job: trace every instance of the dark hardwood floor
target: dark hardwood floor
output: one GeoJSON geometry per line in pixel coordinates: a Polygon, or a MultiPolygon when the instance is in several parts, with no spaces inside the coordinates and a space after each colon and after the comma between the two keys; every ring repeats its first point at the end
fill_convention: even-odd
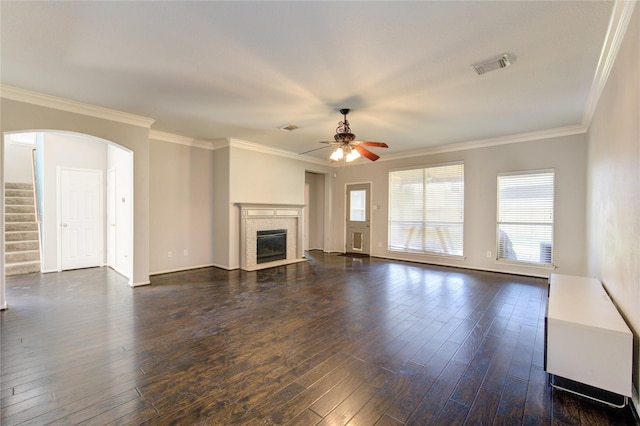
{"type": "Polygon", "coordinates": [[[152,277],[152,286],[130,289],[123,278],[107,268],[7,277],[8,310],[1,313],[1,424],[6,425],[29,424],[68,424],[294,425],[561,424],[635,424],[630,408],[614,409],[549,388],[543,366],[544,317],[547,283],[540,279],[372,259],[361,259],[311,252],[309,262],[255,272],[229,271],[211,268],[152,277]]]}

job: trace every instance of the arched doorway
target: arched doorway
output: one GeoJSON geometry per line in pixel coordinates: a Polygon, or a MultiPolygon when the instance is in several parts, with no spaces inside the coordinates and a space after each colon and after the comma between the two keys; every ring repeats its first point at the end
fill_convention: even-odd
{"type": "Polygon", "coordinates": [[[93,246],[100,250],[100,254],[92,253],[97,263],[86,266],[101,266],[108,265],[131,280],[133,267],[133,152],[109,141],[89,135],[73,132],[36,130],[27,132],[13,132],[4,134],[4,163],[11,166],[4,168],[3,187],[14,181],[35,181],[35,187],[40,243],[40,270],[44,273],[71,269],[75,263],[64,261],[65,251],[66,221],[61,219],[62,207],[65,194],[64,186],[69,177],[83,182],[83,176],[94,174],[101,176],[96,192],[100,194],[97,211],[101,228],[92,237],[93,243],[98,236],[99,242],[93,246]],[[32,151],[35,155],[26,155],[25,151],[32,151]]]}

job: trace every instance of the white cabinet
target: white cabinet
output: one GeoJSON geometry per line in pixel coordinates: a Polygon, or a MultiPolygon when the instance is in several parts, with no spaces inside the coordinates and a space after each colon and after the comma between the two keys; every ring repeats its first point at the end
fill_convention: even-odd
{"type": "Polygon", "coordinates": [[[628,397],[632,395],[632,355],[633,335],[600,283],[597,279],[557,274],[551,274],[549,280],[549,294],[546,319],[545,360],[545,369],[548,373],[628,397]]]}

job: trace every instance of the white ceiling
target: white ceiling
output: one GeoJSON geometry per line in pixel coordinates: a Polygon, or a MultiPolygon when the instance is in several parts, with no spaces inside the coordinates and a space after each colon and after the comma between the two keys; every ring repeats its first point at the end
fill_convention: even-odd
{"type": "MultiPolygon", "coordinates": [[[[320,140],[331,140],[340,119],[339,108],[352,108],[349,121],[359,140],[385,141],[390,145],[389,150],[371,149],[381,155],[414,152],[436,146],[579,125],[583,122],[614,4],[608,1],[579,1],[271,2],[1,2],[1,83],[155,119],[152,129],[207,141],[231,137],[295,153],[317,148],[320,140]],[[512,66],[478,76],[469,65],[496,57],[508,52],[512,66]],[[290,133],[277,128],[290,123],[301,127],[290,133]]],[[[311,154],[326,158],[328,150],[311,154]]]]}

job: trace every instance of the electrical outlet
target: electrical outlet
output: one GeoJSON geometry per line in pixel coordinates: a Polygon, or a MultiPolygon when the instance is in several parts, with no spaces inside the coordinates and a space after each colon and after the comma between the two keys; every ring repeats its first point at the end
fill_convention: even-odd
{"type": "Polygon", "coordinates": [[[378,242],[378,247],[382,247],[382,243],[380,242],[378,242]]]}
{"type": "Polygon", "coordinates": [[[173,254],[170,250],[167,255],[170,259],[173,255],[173,254]]]}
{"type": "Polygon", "coordinates": [[[492,252],[491,251],[487,251],[486,253],[486,257],[489,258],[493,257],[492,256],[492,252]]]}
{"type": "Polygon", "coordinates": [[[189,252],[186,248],[184,251],[183,249],[183,254],[184,256],[188,256],[189,252]]]}

